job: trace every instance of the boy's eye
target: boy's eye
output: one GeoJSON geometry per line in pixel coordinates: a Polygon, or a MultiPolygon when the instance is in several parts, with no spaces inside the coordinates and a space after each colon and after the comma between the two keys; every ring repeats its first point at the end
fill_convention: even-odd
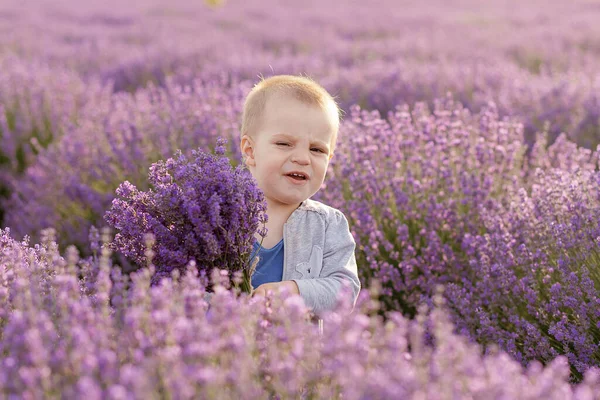
{"type": "Polygon", "coordinates": [[[289,146],[289,143],[281,142],[277,142],[276,145],[281,146],[289,146]]]}
{"type": "Polygon", "coordinates": [[[315,152],[325,153],[325,151],[319,148],[312,148],[311,151],[317,151],[315,152]]]}

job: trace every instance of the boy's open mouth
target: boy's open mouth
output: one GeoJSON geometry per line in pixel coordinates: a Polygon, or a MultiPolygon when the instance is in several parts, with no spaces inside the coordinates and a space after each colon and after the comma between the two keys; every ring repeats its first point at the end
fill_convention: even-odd
{"type": "Polygon", "coordinates": [[[285,175],[299,181],[306,180],[308,179],[308,175],[305,174],[300,172],[292,172],[285,175]]]}

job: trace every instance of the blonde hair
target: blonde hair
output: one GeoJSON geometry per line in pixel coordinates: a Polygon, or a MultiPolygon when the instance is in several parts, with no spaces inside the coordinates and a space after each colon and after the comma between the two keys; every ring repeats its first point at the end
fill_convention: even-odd
{"type": "Polygon", "coordinates": [[[275,94],[291,95],[298,100],[308,105],[313,105],[331,113],[335,128],[332,147],[335,145],[339,128],[341,115],[341,111],[334,98],[320,85],[311,79],[307,77],[288,75],[279,75],[263,79],[253,87],[246,98],[243,109],[241,133],[252,137],[258,128],[268,99],[275,94]]]}

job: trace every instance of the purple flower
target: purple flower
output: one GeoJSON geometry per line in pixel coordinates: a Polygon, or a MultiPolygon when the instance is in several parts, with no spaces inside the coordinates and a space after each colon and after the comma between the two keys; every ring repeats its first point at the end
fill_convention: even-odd
{"type": "Polygon", "coordinates": [[[215,268],[249,273],[248,257],[251,251],[255,233],[266,220],[264,197],[248,170],[241,165],[234,169],[224,154],[225,140],[219,140],[214,155],[194,149],[191,160],[179,152],[172,158],[152,164],[148,176],[150,190],[142,192],[129,182],[122,183],[117,190],[118,196],[105,216],[106,221],[118,231],[110,248],[120,251],[140,266],[153,262],[159,277],[163,272],[170,274],[174,269],[182,272],[190,261],[194,261],[199,269],[208,272],[215,268]],[[154,236],[153,259],[147,260],[145,236],[148,232],[154,236]]]}

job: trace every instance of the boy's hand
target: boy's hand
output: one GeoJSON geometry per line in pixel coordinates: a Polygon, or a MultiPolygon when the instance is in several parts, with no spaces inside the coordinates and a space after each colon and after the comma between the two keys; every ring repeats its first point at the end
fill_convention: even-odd
{"type": "Polygon", "coordinates": [[[257,296],[261,296],[265,297],[268,290],[272,290],[270,291],[276,292],[280,291],[283,287],[287,288],[289,293],[295,294],[299,295],[299,289],[295,281],[284,281],[280,282],[272,282],[263,284],[257,287],[252,293],[252,297],[257,296]]]}

